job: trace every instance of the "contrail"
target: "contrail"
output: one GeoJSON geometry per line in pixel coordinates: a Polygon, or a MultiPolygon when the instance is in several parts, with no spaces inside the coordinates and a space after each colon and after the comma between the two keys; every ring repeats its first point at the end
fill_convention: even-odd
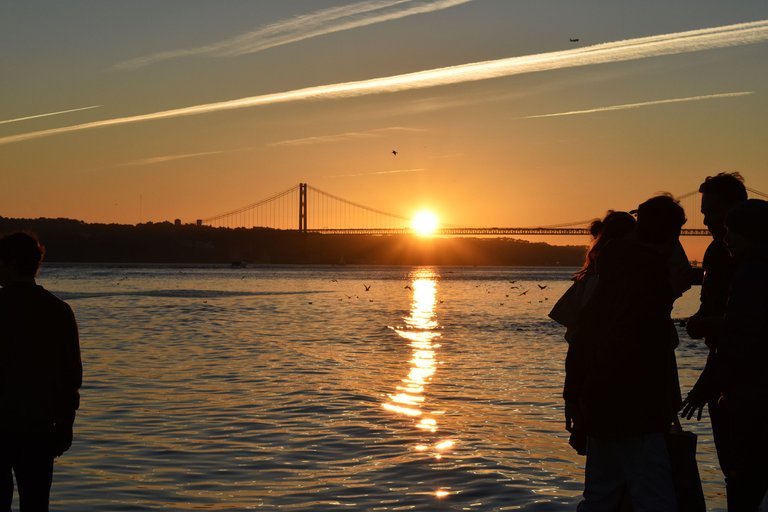
{"type": "Polygon", "coordinates": [[[199,152],[157,156],[134,160],[110,166],[107,168],[122,167],[133,167],[157,164],[178,160],[198,157],[241,152],[250,151],[256,149],[256,148],[252,146],[250,147],[246,147],[199,152]]]}
{"type": "Polygon", "coordinates": [[[660,56],[678,54],[757,43],[768,41],[768,20],[611,42],[582,48],[459,65],[379,78],[317,86],[276,93],[267,94],[140,115],[110,119],[70,126],[8,136],[0,138],[0,144],[5,144],[82,130],[147,121],[172,118],[272,104],[324,98],[334,99],[403,91],[553,70],[607,63],[628,61],[660,56]]]}
{"type": "Polygon", "coordinates": [[[45,117],[58,115],[91,109],[100,108],[102,105],[94,105],[90,106],[72,109],[54,112],[40,114],[23,117],[19,118],[4,120],[0,120],[0,124],[5,124],[23,121],[32,119],[45,117]]]}
{"type": "Polygon", "coordinates": [[[379,171],[363,173],[347,174],[331,175],[323,176],[327,178],[344,177],[352,177],[369,176],[378,175],[393,174],[404,173],[423,172],[427,170],[423,168],[414,168],[412,169],[407,169],[384,171],[379,171]]]}
{"type": "Polygon", "coordinates": [[[395,127],[389,127],[387,128],[381,128],[360,132],[348,132],[330,135],[315,136],[279,141],[271,143],[270,146],[290,146],[315,144],[337,142],[346,140],[382,137],[386,132],[422,132],[427,130],[417,128],[395,127]]]}
{"type": "Polygon", "coordinates": [[[202,152],[181,154],[160,156],[130,161],[118,165],[115,167],[129,167],[149,165],[167,162],[177,160],[205,156],[234,152],[244,150],[240,149],[238,150],[222,150],[202,152]]]}
{"type": "Polygon", "coordinates": [[[115,69],[130,69],[162,61],[185,56],[204,55],[219,57],[229,57],[258,52],[267,49],[315,37],[393,20],[414,15],[427,13],[445,9],[467,3],[472,0],[429,0],[425,1],[403,0],[370,0],[326,9],[276,22],[259,29],[208,45],[189,49],[172,50],[135,58],[115,65],[115,69]]]}
{"type": "Polygon", "coordinates": [[[619,110],[633,109],[648,106],[676,103],[699,101],[711,99],[735,97],[745,96],[754,94],[753,90],[744,92],[722,93],[689,97],[650,101],[646,102],[625,104],[601,107],[591,109],[545,114],[520,117],[517,119],[527,119],[553,117],[567,116],[619,110]]]}

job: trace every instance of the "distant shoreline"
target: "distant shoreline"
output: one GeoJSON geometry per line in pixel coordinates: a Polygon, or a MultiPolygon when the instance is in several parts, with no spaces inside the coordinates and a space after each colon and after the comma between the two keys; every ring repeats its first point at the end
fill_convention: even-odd
{"type": "Polygon", "coordinates": [[[471,267],[475,266],[570,267],[582,265],[585,246],[557,246],[508,238],[422,238],[409,235],[330,235],[264,228],[222,228],[165,222],[134,225],[110,224],[93,224],[71,219],[13,219],[0,217],[0,234],[23,230],[35,232],[46,247],[46,261],[53,263],[112,264],[202,264],[246,266],[271,265],[383,265],[406,266],[426,265],[471,267]]]}

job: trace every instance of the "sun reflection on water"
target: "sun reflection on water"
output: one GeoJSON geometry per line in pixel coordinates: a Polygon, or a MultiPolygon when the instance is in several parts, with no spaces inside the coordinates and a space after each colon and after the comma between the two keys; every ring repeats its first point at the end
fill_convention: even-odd
{"type": "MultiPolygon", "coordinates": [[[[409,315],[403,319],[406,326],[392,329],[411,347],[410,366],[407,375],[396,388],[396,392],[388,395],[388,401],[382,404],[383,408],[394,413],[415,419],[415,429],[433,435],[439,430],[438,417],[446,412],[442,410],[430,410],[425,406],[427,389],[440,364],[437,358],[437,352],[441,345],[437,342],[441,336],[435,312],[437,289],[437,281],[435,273],[427,268],[414,275],[410,287],[413,292],[412,306],[409,315]]],[[[451,439],[440,440],[417,444],[413,449],[417,452],[430,452],[430,456],[440,460],[444,454],[455,446],[456,441],[451,439]]],[[[439,491],[435,494],[439,497],[443,496],[439,491]]]]}

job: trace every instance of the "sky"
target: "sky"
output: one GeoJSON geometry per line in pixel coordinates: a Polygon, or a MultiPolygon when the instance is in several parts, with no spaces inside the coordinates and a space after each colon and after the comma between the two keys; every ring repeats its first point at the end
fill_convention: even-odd
{"type": "Polygon", "coordinates": [[[768,1],[658,0],[285,0],[27,1],[0,3],[0,217],[67,217],[92,222],[134,223],[177,219],[191,222],[250,204],[302,182],[357,203],[406,217],[428,207],[445,223],[471,227],[553,225],[597,217],[609,209],[630,209],[661,190],[680,195],[697,189],[703,178],[721,171],[740,171],[750,188],[768,193],[768,65],[768,1]]]}

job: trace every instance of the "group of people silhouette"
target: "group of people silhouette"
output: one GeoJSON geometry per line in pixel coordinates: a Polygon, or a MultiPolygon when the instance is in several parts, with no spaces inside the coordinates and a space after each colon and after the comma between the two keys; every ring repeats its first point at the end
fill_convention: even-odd
{"type": "Polygon", "coordinates": [[[612,211],[592,225],[593,240],[582,268],[575,276],[573,285],[556,304],[549,316],[566,326],[568,345],[564,391],[566,428],[571,434],[570,444],[586,458],[583,498],[577,509],[581,512],[626,510],[672,512],[689,508],[682,505],[668,445],[671,432],[680,431],[680,417],[701,419],[703,408],[708,407],[719,462],[725,479],[729,512],[757,511],[768,489],[768,323],[768,201],[748,199],[743,179],[738,173],[721,173],[707,178],[700,186],[703,219],[713,238],[703,260],[703,273],[691,267],[678,238],[686,219],[682,206],[670,195],[653,196],[631,212],[612,211]],[[671,319],[672,303],[694,284],[701,284],[701,303],[698,312],[686,322],[688,336],[705,341],[710,355],[697,383],[682,400],[675,356],[679,336],[671,319]]]}
{"type": "MultiPolygon", "coordinates": [[[[678,417],[700,419],[707,406],[718,457],[725,480],[729,512],[756,512],[768,489],[768,220],[768,202],[748,198],[742,177],[737,173],[721,173],[707,178],[701,185],[701,211],[713,239],[704,256],[703,275],[691,266],[678,237],[687,218],[681,205],[670,195],[653,196],[632,212],[612,211],[592,225],[593,241],[572,286],[555,306],[549,316],[566,326],[568,346],[564,389],[565,421],[572,447],[586,456],[584,497],[577,509],[582,512],[631,510],[669,512],[682,510],[669,449],[669,433],[681,427],[678,417]],[[674,301],[698,281],[701,285],[701,307],[686,323],[688,336],[703,340],[710,351],[704,369],[685,399],[681,395],[675,355],[679,335],[670,317],[674,301]]],[[[35,237],[25,232],[0,237],[0,464],[0,512],[10,511],[16,478],[21,512],[47,511],[54,460],[71,446],[82,372],[77,326],[71,308],[34,281],[45,250],[35,237]]]]}

